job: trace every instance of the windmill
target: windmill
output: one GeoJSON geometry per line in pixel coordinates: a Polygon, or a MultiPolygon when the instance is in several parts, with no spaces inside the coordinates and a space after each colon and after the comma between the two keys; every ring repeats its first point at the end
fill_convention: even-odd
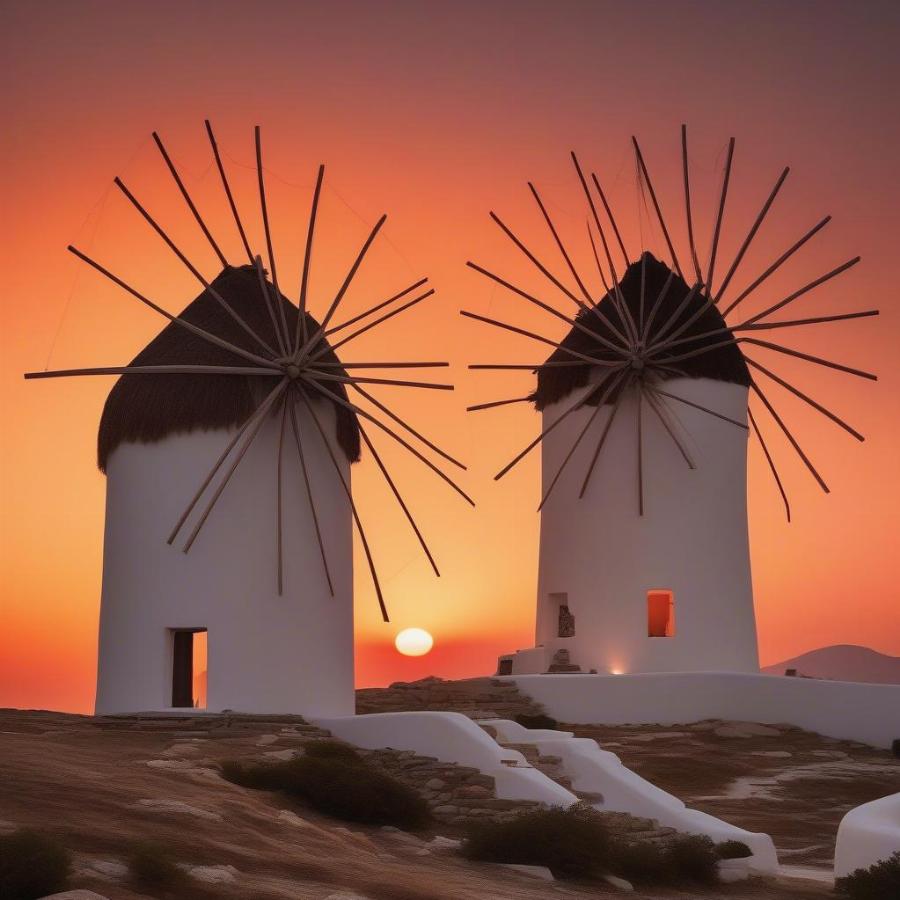
{"type": "Polygon", "coordinates": [[[271,235],[259,126],[255,131],[256,167],[267,263],[251,249],[212,127],[206,122],[207,137],[247,263],[232,266],[200,213],[158,133],[152,135],[163,161],[222,270],[210,280],[190,261],[136,195],[117,177],[114,184],[202,287],[200,295],[176,316],[82,251],[69,246],[72,253],[169,323],[129,365],[27,373],[26,378],[120,375],[107,400],[98,436],[98,462],[108,479],[96,710],[101,713],[193,707],[198,644],[207,643],[209,709],[339,715],[353,713],[352,528],[357,529],[384,622],[389,615],[370,545],[350,487],[350,466],[365,445],[437,576],[439,567],[369,432],[370,426],[400,445],[470,504],[474,502],[426,452],[464,470],[465,466],[418,431],[372,392],[383,386],[450,391],[453,385],[379,376],[373,370],[446,368],[447,362],[339,360],[336,351],[434,295],[424,277],[341,322],[334,320],[386,218],[377,220],[318,319],[312,316],[309,277],[325,166],[320,166],[313,189],[297,304],[281,293],[271,235]]]}
{"type": "Polygon", "coordinates": [[[721,670],[758,671],[750,570],[746,498],[746,452],[749,433],[758,441],[790,521],[789,497],[763,432],[768,421],[783,435],[824,492],[830,489],[767,392],[773,381],[861,442],[864,437],[837,414],[774,371],[776,363],[758,358],[760,350],[873,381],[876,375],[763,338],[760,332],[799,329],[878,315],[877,309],[784,320],[772,316],[860,262],[858,255],[753,313],[748,299],[831,220],[824,217],[737,292],[733,287],[739,268],[790,172],[785,167],[726,269],[718,257],[736,142],[729,140],[708,258],[702,266],[695,240],[686,128],[680,133],[687,254],[679,257],[638,141],[632,138],[638,184],[660,227],[668,259],[663,263],[648,252],[630,254],[598,175],[587,177],[576,154],[571,155],[579,190],[585,199],[592,270],[602,287],[588,288],[534,184],[528,187],[570,279],[558,276],[492,211],[491,218],[569,306],[563,313],[538,290],[528,290],[473,262],[469,266],[515,297],[537,307],[567,327],[561,340],[472,312],[461,315],[554,348],[543,363],[471,365],[473,370],[522,370],[537,373],[536,388],[523,396],[469,406],[470,412],[531,401],[542,414],[541,433],[494,476],[500,480],[537,446],[542,445],[541,534],[535,648],[500,658],[500,673],[566,672],[588,667],[599,672],[721,670]]]}

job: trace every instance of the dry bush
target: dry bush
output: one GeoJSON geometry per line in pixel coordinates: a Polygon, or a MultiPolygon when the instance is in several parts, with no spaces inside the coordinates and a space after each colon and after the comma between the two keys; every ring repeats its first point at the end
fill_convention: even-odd
{"type": "Polygon", "coordinates": [[[32,900],[66,890],[71,869],[71,857],[67,849],[54,838],[34,830],[20,829],[10,834],[0,836],[0,896],[6,900],[32,900]]]}
{"type": "Polygon", "coordinates": [[[303,802],[320,812],[343,820],[374,825],[391,825],[407,830],[418,830],[431,823],[430,807],[414,790],[388,775],[370,767],[354,753],[351,759],[345,752],[346,745],[329,742],[324,756],[308,752],[303,756],[283,763],[261,764],[227,762],[222,765],[223,776],[234,783],[248,788],[278,791],[303,802]],[[335,747],[342,747],[335,756],[335,747]]]}

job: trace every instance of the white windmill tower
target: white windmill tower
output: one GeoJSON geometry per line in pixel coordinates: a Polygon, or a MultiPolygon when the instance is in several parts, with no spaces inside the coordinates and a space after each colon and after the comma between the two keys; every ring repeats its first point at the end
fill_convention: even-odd
{"type": "Polygon", "coordinates": [[[385,622],[388,616],[370,549],[350,489],[350,468],[365,443],[437,574],[437,567],[411,514],[365,430],[369,422],[395,440],[472,502],[442,470],[382,419],[381,414],[453,464],[462,465],[422,436],[366,389],[383,385],[450,390],[450,385],[355,375],[357,369],[446,366],[427,362],[340,362],[334,350],[435,293],[422,280],[336,325],[331,321],[386,217],[376,223],[319,322],[307,310],[307,288],[315,223],[324,173],[320,166],[312,203],[298,306],[279,291],[269,229],[259,135],[256,130],[258,176],[271,282],[247,240],[209,122],[207,132],[249,264],[230,266],[197,210],[158,136],[153,136],[187,204],[224,268],[211,282],[206,280],[120,180],[115,183],[203,286],[203,292],[175,317],[75,248],[75,255],[171,321],[127,367],[30,373],[31,378],[97,374],[121,375],[107,399],[99,431],[98,463],[108,477],[96,708],[97,714],[192,708],[204,690],[197,682],[203,654],[207,663],[205,709],[335,716],[353,714],[353,524],[357,527],[385,622]]]}
{"type": "Polygon", "coordinates": [[[569,331],[560,342],[471,312],[465,315],[556,347],[545,363],[516,366],[475,366],[471,368],[519,368],[537,372],[537,387],[528,396],[470,407],[474,410],[530,400],[542,414],[542,433],[495,477],[500,478],[540,443],[542,447],[542,495],[535,648],[500,658],[501,675],[594,670],[600,673],[699,671],[759,671],[750,566],[746,498],[747,438],[751,430],[758,439],[789,512],[786,494],[748,401],[758,399],[824,490],[828,488],[761,387],[757,376],[765,375],[862,441],[858,431],[746,353],[754,346],[869,379],[876,376],[752,336],[755,331],[820,324],[876,315],[876,310],[777,322],[768,317],[860,260],[854,258],[757,313],[729,325],[725,318],[829,221],[825,217],[730,301],[723,297],[789,171],[785,168],[721,282],[714,283],[716,258],[735,145],[730,141],[709,260],[702,270],[693,237],[685,128],[681,129],[689,268],[680,265],[639,147],[634,140],[638,177],[656,212],[671,262],[668,266],[646,252],[630,257],[597,176],[592,174],[593,192],[574,153],[572,159],[587,201],[593,258],[604,289],[594,297],[579,275],[534,185],[528,185],[576,286],[566,286],[492,213],[508,237],[577,309],[571,317],[478,265],[469,265],[516,294],[566,322],[569,331]],[[606,268],[595,245],[593,228],[599,235],[606,268]]]}

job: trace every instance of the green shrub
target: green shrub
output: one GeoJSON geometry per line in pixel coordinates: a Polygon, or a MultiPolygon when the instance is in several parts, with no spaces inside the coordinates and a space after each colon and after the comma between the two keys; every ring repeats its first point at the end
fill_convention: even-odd
{"type": "Polygon", "coordinates": [[[888,858],[880,861],[865,869],[861,868],[846,876],[836,879],[835,886],[836,893],[852,900],[884,900],[900,897],[900,850],[888,858]]]}
{"type": "Polygon", "coordinates": [[[26,829],[22,829],[0,837],[0,896],[6,900],[31,900],[67,890],[71,868],[71,857],[67,849],[55,839],[42,833],[26,829]]]}
{"type": "Polygon", "coordinates": [[[504,822],[488,822],[471,827],[462,847],[462,854],[470,859],[499,863],[547,866],[558,878],[579,878],[597,876],[608,871],[610,842],[606,826],[597,814],[588,807],[577,805],[568,809],[554,808],[531,811],[504,822]]]}
{"type": "Polygon", "coordinates": [[[719,859],[714,842],[706,835],[681,835],[667,843],[665,853],[668,870],[674,883],[685,881],[709,884],[717,882],[718,876],[717,863],[719,859]]]}
{"type": "Polygon", "coordinates": [[[128,858],[129,873],[135,886],[142,890],[157,892],[174,890],[186,885],[189,879],[187,875],[175,862],[169,850],[164,846],[150,842],[143,842],[134,846],[128,858]]]}
{"type": "Polygon", "coordinates": [[[614,849],[610,868],[616,874],[638,884],[654,884],[665,883],[671,880],[671,875],[668,856],[660,845],[648,840],[630,844],[617,844],[614,849]]]}
{"type": "Polygon", "coordinates": [[[543,714],[519,714],[514,717],[516,722],[526,728],[531,729],[545,729],[556,730],[558,727],[558,721],[551,717],[543,714]]]}
{"type": "Polygon", "coordinates": [[[373,769],[357,756],[353,758],[307,755],[283,763],[265,764],[225,763],[222,767],[223,776],[234,783],[249,788],[280,791],[307,804],[318,811],[344,820],[375,825],[391,825],[408,830],[424,827],[432,820],[428,805],[415,791],[388,775],[373,769]]]}
{"type": "Polygon", "coordinates": [[[751,857],[753,855],[752,851],[745,843],[735,840],[727,840],[716,844],[715,849],[720,859],[738,859],[751,857]]]}
{"type": "Polygon", "coordinates": [[[363,762],[357,750],[350,745],[336,740],[319,740],[307,743],[303,747],[303,755],[309,758],[334,759],[350,763],[359,763],[363,762]]]}

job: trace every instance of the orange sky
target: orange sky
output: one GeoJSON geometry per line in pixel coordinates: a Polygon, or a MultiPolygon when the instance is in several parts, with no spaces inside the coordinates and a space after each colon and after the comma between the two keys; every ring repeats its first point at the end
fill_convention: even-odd
{"type": "MultiPolygon", "coordinates": [[[[784,163],[793,171],[738,278],[741,286],[824,215],[835,221],[752,301],[753,312],[859,252],[864,263],[795,305],[798,316],[881,306],[883,317],[781,336],[794,346],[879,372],[877,385],[777,359],[777,370],[851,420],[868,438],[864,445],[772,388],[833,491],[828,498],[769,428],[796,514],[788,527],[758,448],[752,448],[749,475],[753,571],[762,661],[768,663],[827,643],[850,642],[900,654],[896,577],[900,371],[896,286],[899,130],[894,94],[900,73],[894,46],[900,19],[893,4],[549,3],[33,3],[4,2],[1,9],[4,126],[0,140],[3,221],[2,370],[2,593],[0,597],[0,704],[88,711],[92,703],[100,574],[104,481],[93,464],[97,422],[111,379],[23,382],[25,370],[124,363],[156,333],[162,322],[76,262],[64,249],[73,241],[177,312],[198,290],[110,184],[117,173],[154,208],[186,251],[212,276],[214,259],[177,197],[148,134],[158,128],[229,255],[241,257],[211,165],[201,120],[212,118],[254,239],[260,235],[253,179],[252,126],[262,124],[283,287],[293,295],[315,166],[327,163],[318,255],[311,279],[314,313],[378,215],[389,213],[385,236],[345,305],[348,315],[427,273],[438,291],[434,300],[363,339],[344,358],[450,359],[453,395],[382,394],[471,468],[461,479],[479,505],[471,510],[416,462],[383,445],[445,574],[436,581],[368,461],[354,474],[394,621],[382,626],[362,559],[357,560],[358,681],[365,685],[435,673],[452,676],[487,672],[498,653],[531,644],[536,567],[539,485],[536,453],[499,484],[490,476],[537,433],[538,415],[524,407],[466,416],[464,405],[526,392],[530,376],[467,373],[467,362],[537,361],[535,345],[459,318],[461,306],[561,337],[563,329],[490,286],[463,265],[472,257],[532,288],[544,287],[487,218],[494,208],[555,261],[524,184],[533,178],[586,269],[583,211],[566,155],[573,147],[606,179],[628,244],[661,251],[657,233],[638,206],[628,136],[638,133],[664,206],[680,224],[679,124],[689,123],[699,248],[706,253],[724,146],[732,133],[738,142],[722,259],[729,259],[784,163]],[[401,659],[389,645],[397,629],[419,625],[435,633],[435,651],[423,659],[401,659]]],[[[564,309],[565,299],[545,289],[542,296],[564,309]]]]}

